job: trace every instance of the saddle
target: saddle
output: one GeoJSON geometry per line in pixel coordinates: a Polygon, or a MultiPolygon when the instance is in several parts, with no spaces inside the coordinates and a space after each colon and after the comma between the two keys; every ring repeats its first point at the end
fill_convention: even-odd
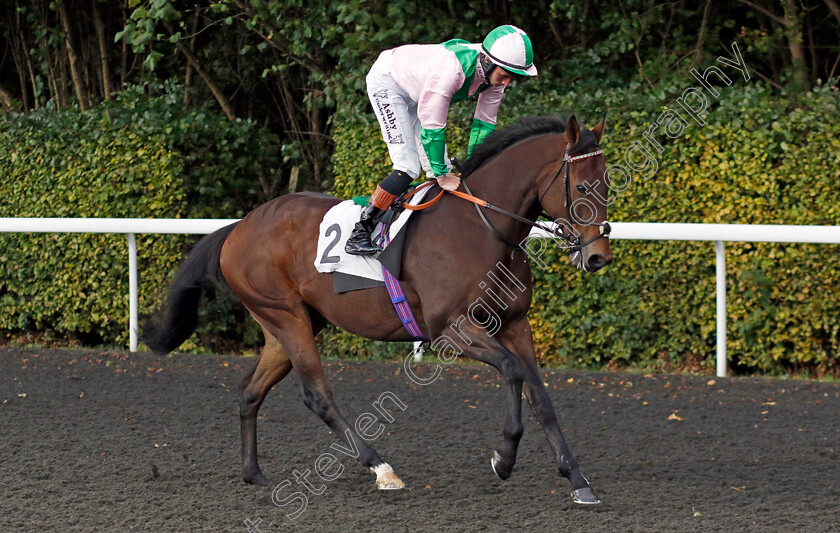
{"type": "Polygon", "coordinates": [[[420,204],[429,187],[409,188],[404,195],[398,198],[382,219],[372,235],[372,239],[386,239],[388,243],[383,252],[376,257],[351,255],[344,252],[344,245],[367,202],[368,197],[359,197],[341,202],[329,210],[320,223],[318,244],[314,265],[320,273],[333,273],[335,292],[340,293],[367,288],[382,286],[386,283],[381,267],[386,268],[390,274],[399,279],[405,233],[404,229],[412,212],[407,206],[420,204]]]}

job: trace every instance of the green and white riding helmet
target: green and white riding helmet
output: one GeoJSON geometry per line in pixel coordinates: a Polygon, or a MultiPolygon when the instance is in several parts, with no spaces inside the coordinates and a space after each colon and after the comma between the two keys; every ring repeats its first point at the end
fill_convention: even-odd
{"type": "Polygon", "coordinates": [[[537,70],[533,63],[533,47],[530,39],[524,31],[512,25],[504,25],[496,28],[487,35],[482,44],[482,51],[491,62],[509,72],[520,75],[529,76],[537,76],[537,70]]]}

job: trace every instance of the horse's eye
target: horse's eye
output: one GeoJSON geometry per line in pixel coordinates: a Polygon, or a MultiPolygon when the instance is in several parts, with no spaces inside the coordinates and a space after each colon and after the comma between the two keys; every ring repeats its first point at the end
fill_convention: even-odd
{"type": "Polygon", "coordinates": [[[584,186],[582,185],[578,185],[577,188],[578,191],[583,194],[588,194],[588,189],[584,186]]]}

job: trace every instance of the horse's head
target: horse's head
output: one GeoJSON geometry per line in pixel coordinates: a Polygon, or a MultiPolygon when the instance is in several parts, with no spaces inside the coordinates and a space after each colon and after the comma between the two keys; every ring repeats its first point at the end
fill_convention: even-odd
{"type": "Polygon", "coordinates": [[[578,124],[574,116],[568,119],[565,131],[565,154],[560,167],[554,167],[552,171],[543,173],[537,183],[540,201],[544,210],[553,217],[567,240],[570,260],[577,269],[593,272],[611,263],[613,257],[608,240],[610,229],[607,219],[607,203],[608,193],[604,175],[606,167],[603,155],[598,144],[604,131],[605,117],[591,130],[578,124]]]}

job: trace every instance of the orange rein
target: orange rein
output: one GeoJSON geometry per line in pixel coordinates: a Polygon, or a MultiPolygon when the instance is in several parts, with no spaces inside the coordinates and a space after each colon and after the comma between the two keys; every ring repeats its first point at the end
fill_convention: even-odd
{"type": "MultiPolygon", "coordinates": [[[[441,191],[430,201],[416,205],[410,205],[404,202],[403,207],[411,211],[418,211],[429,207],[438,202],[446,191],[441,188],[441,191]]],[[[458,197],[471,202],[477,205],[486,207],[488,204],[487,202],[471,195],[456,190],[448,192],[458,197]]],[[[411,192],[404,196],[404,200],[408,200],[412,195],[429,186],[436,184],[434,181],[430,181],[419,186],[411,192]]]]}
{"type": "Polygon", "coordinates": [[[416,211],[424,209],[433,205],[441,199],[445,191],[441,190],[439,194],[434,198],[427,202],[416,205],[410,205],[404,201],[406,201],[417,192],[437,183],[434,181],[430,181],[417,187],[412,191],[404,196],[404,200],[403,207],[411,211],[416,211]]]}

